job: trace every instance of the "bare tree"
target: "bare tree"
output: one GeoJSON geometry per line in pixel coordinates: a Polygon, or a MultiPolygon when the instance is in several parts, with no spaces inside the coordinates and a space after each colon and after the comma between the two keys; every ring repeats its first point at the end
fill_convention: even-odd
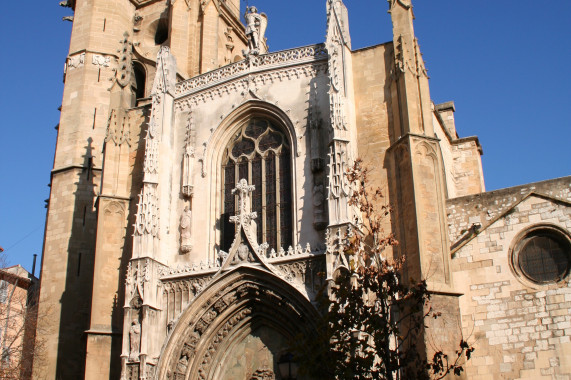
{"type": "Polygon", "coordinates": [[[299,340],[296,350],[301,371],[316,379],[441,379],[451,374],[460,375],[464,361],[469,358],[474,348],[462,338],[453,358],[438,350],[428,361],[422,345],[428,318],[440,318],[439,310],[433,310],[430,305],[430,293],[425,280],[402,279],[404,258],[394,259],[387,257],[387,248],[399,245],[393,234],[385,232],[384,227],[391,212],[390,207],[384,204],[381,191],[368,189],[367,169],[362,167],[361,161],[357,160],[354,165],[346,174],[347,180],[355,186],[349,202],[357,210],[360,217],[355,221],[356,231],[347,234],[345,252],[350,266],[337,272],[334,282],[319,295],[318,302],[322,316],[316,336],[299,340]]]}
{"type": "Polygon", "coordinates": [[[22,379],[24,380],[31,379],[33,362],[43,360],[44,342],[36,339],[36,329],[38,318],[38,303],[37,293],[38,281],[20,266],[14,266],[7,268],[0,269],[0,380],[22,379]]]}

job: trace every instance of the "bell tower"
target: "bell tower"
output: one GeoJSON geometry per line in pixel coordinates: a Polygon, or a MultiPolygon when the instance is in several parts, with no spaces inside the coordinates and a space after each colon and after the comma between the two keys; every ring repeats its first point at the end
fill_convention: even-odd
{"type": "Polygon", "coordinates": [[[68,0],[59,4],[71,8],[73,24],[68,55],[65,61],[63,94],[45,232],[40,295],[40,315],[47,316],[39,321],[38,336],[47,342],[45,361],[34,363],[34,378],[70,379],[75,378],[118,378],[121,370],[120,355],[123,326],[122,300],[124,275],[132,232],[131,228],[138,189],[133,189],[132,168],[136,163],[142,128],[146,128],[144,106],[150,103],[151,88],[155,74],[157,52],[166,45],[177,58],[176,80],[186,79],[235,61],[246,44],[244,28],[240,22],[240,0],[68,0]]]}

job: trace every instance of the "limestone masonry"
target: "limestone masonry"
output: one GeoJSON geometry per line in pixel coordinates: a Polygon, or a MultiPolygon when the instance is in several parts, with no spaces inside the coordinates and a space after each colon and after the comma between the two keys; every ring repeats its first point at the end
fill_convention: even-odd
{"type": "Polygon", "coordinates": [[[68,0],[61,3],[74,9],[70,48],[65,67],[65,83],[46,225],[40,299],[41,335],[47,343],[47,360],[34,364],[34,379],[283,379],[277,367],[294,335],[314,329],[317,312],[312,304],[319,289],[343,267],[344,233],[354,225],[356,212],[347,202],[352,190],[343,173],[358,156],[371,168],[371,186],[382,188],[393,211],[385,229],[394,232],[400,244],[386,253],[390,257],[405,256],[408,276],[427,279],[434,307],[444,315],[428,328],[422,346],[428,355],[437,347],[452,354],[462,335],[477,348],[462,377],[468,379],[571,379],[571,176],[486,193],[481,162],[482,149],[477,137],[459,137],[454,119],[454,102],[436,105],[431,101],[427,74],[414,30],[411,0],[390,0],[388,7],[393,26],[392,41],[352,51],[347,9],[341,0],[327,0],[327,29],[324,43],[269,53],[264,33],[272,24],[261,8],[240,9],[240,0],[68,0]]]}

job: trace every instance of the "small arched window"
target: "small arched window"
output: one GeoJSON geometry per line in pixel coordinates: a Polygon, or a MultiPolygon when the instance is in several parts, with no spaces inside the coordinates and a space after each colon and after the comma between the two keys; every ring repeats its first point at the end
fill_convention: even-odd
{"type": "Polygon", "coordinates": [[[291,150],[286,135],[268,120],[259,118],[253,118],[233,135],[225,149],[222,162],[222,190],[223,200],[221,221],[221,249],[227,251],[230,247],[234,238],[234,226],[229,220],[236,212],[237,200],[232,191],[240,179],[246,179],[249,184],[255,185],[255,189],[252,195],[252,211],[257,212],[257,237],[258,243],[268,242],[270,249],[278,250],[281,246],[285,249],[292,245],[291,162],[291,150]]]}

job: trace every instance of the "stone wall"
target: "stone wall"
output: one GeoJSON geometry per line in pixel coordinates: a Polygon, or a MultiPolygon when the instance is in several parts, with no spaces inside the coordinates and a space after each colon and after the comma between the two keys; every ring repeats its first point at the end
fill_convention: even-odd
{"type": "Polygon", "coordinates": [[[436,137],[440,139],[440,146],[442,153],[445,169],[447,197],[452,198],[480,193],[485,191],[484,178],[482,167],[481,158],[483,152],[477,137],[473,136],[459,139],[456,129],[454,115],[455,109],[453,101],[434,106],[433,119],[434,128],[436,137]]]}
{"type": "Polygon", "coordinates": [[[450,230],[453,256],[452,266],[458,290],[462,292],[460,303],[464,336],[477,348],[467,366],[468,379],[571,379],[571,281],[568,277],[557,283],[539,285],[528,280],[514,268],[513,247],[524,232],[537,225],[551,226],[566,232],[568,237],[571,229],[571,206],[568,202],[571,198],[571,177],[558,179],[450,200],[448,204],[450,230]],[[481,228],[467,232],[454,249],[454,244],[462,230],[468,229],[474,223],[483,223],[481,228]],[[555,198],[533,194],[527,195],[532,191],[549,194],[555,198]]]}
{"type": "Polygon", "coordinates": [[[464,234],[468,231],[473,224],[480,224],[483,228],[490,224],[496,219],[515,205],[531,192],[535,192],[547,196],[566,201],[571,202],[571,177],[563,177],[561,178],[549,180],[508,188],[451,199],[447,200],[447,209],[448,223],[451,243],[453,244],[464,234]]]}

